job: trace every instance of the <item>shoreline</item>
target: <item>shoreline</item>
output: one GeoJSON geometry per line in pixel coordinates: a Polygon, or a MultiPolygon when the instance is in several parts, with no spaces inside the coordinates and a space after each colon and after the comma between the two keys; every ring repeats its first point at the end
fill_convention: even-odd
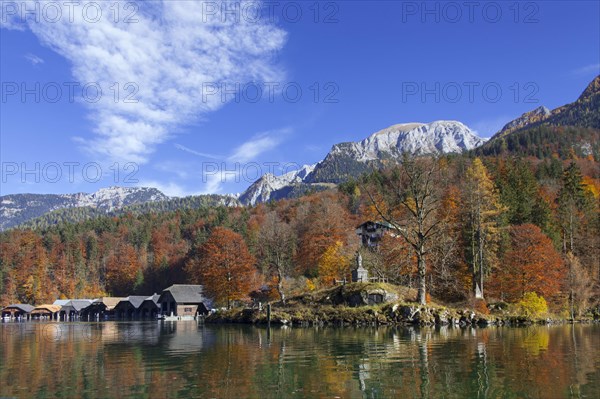
{"type": "Polygon", "coordinates": [[[298,327],[329,326],[349,327],[364,326],[409,326],[432,327],[446,326],[463,327],[512,326],[581,324],[591,324],[600,322],[599,318],[577,318],[573,320],[553,317],[543,318],[536,318],[520,315],[502,315],[496,314],[484,315],[469,309],[461,310],[412,305],[389,304],[378,307],[335,307],[323,306],[310,309],[276,308],[271,311],[271,321],[268,320],[266,310],[243,308],[224,310],[208,315],[203,321],[208,324],[282,325],[298,327]]]}
{"type": "Polygon", "coordinates": [[[536,324],[546,325],[553,324],[582,323],[600,322],[600,314],[592,314],[572,319],[547,312],[536,315],[525,314],[507,304],[493,304],[488,306],[484,300],[477,299],[462,303],[444,305],[434,302],[422,305],[412,301],[416,294],[415,289],[384,283],[351,283],[315,291],[307,292],[287,299],[286,303],[274,302],[257,307],[242,307],[219,310],[204,317],[206,323],[223,323],[264,324],[302,326],[322,326],[326,325],[347,326],[363,325],[368,326],[388,325],[411,326],[478,326],[507,325],[518,326],[536,324]],[[270,307],[270,321],[268,317],[267,307],[270,307]]]}

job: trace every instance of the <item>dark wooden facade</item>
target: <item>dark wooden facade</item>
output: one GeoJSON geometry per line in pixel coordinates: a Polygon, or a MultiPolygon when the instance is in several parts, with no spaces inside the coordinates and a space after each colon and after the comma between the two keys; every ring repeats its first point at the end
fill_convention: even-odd
{"type": "Polygon", "coordinates": [[[155,294],[154,295],[145,299],[140,306],[139,310],[142,318],[147,319],[155,319],[160,312],[160,307],[158,303],[159,296],[161,295],[155,294]]]}
{"type": "Polygon", "coordinates": [[[162,315],[166,316],[189,317],[194,317],[198,315],[207,314],[208,310],[205,304],[206,300],[202,293],[204,288],[200,285],[182,285],[176,284],[164,290],[159,297],[158,302],[160,309],[162,315]]]}
{"type": "Polygon", "coordinates": [[[360,237],[362,246],[369,248],[376,248],[383,237],[387,232],[393,228],[393,226],[386,222],[368,221],[363,223],[356,228],[356,234],[360,237]]]}
{"type": "Polygon", "coordinates": [[[140,311],[140,307],[144,301],[149,296],[130,296],[123,299],[115,306],[115,313],[117,318],[122,319],[138,319],[142,316],[140,311]]]}

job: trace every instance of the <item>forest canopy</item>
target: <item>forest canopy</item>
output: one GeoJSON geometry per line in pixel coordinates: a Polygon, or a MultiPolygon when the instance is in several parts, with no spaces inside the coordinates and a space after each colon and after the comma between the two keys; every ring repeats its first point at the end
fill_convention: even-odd
{"type": "Polygon", "coordinates": [[[530,291],[545,298],[554,311],[574,310],[580,312],[599,301],[599,206],[600,178],[596,160],[571,154],[570,159],[485,156],[478,158],[471,155],[422,158],[367,173],[336,188],[300,197],[247,207],[201,206],[196,208],[146,212],[96,217],[80,222],[62,222],[49,227],[14,229],[0,233],[0,305],[17,302],[37,304],[67,298],[156,293],[173,283],[202,283],[221,305],[248,300],[251,291],[270,288],[275,299],[329,285],[349,276],[359,250],[370,273],[387,281],[421,289],[420,301],[426,293],[447,304],[472,298],[478,288],[488,301],[518,302],[530,291]],[[375,249],[362,248],[354,229],[365,220],[391,220],[398,234],[387,234],[375,249]],[[420,211],[426,212],[426,219],[419,219],[420,211]]]}

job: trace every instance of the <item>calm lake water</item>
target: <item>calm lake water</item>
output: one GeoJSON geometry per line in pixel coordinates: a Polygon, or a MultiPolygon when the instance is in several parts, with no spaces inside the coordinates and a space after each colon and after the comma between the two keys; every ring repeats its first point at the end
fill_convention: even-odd
{"type": "Polygon", "coordinates": [[[259,328],[248,326],[232,326],[198,325],[194,322],[162,322],[45,323],[1,323],[0,364],[0,396],[23,398],[35,397],[82,398],[188,398],[192,397],[213,398],[302,398],[546,398],[577,397],[600,398],[600,325],[509,327],[476,329],[444,328],[259,328]]]}

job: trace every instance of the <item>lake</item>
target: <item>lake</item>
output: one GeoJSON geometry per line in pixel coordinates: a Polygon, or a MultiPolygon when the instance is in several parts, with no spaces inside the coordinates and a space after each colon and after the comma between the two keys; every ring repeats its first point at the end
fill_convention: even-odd
{"type": "Polygon", "coordinates": [[[0,366],[0,397],[35,398],[191,398],[303,398],[523,398],[600,397],[600,325],[576,325],[475,328],[402,328],[396,327],[362,328],[273,328],[233,325],[199,325],[195,322],[157,322],[45,323],[1,323],[0,366]]]}

